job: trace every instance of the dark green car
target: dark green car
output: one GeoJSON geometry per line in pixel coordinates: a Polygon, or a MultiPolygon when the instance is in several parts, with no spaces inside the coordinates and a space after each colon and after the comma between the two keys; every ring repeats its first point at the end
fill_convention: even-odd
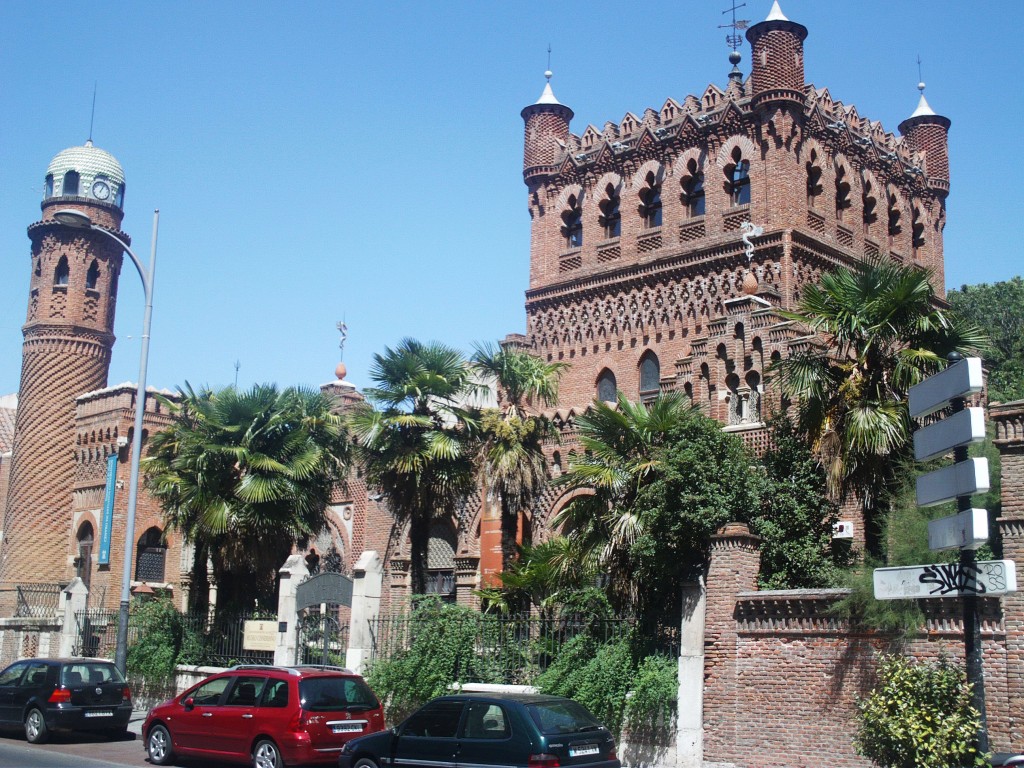
{"type": "Polygon", "coordinates": [[[430,701],[396,728],[352,740],[346,744],[339,758],[339,768],[546,768],[569,766],[583,768],[621,768],[612,735],[579,703],[567,698],[535,694],[507,693],[468,693],[441,697],[430,701]]]}

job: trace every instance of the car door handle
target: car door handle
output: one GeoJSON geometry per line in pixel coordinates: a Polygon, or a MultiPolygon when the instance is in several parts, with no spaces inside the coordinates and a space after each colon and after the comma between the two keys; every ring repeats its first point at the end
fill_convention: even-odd
{"type": "Polygon", "coordinates": [[[209,712],[205,712],[201,715],[204,717],[212,717],[213,715],[214,714],[209,712]]]}
{"type": "Polygon", "coordinates": [[[243,720],[244,719],[252,719],[254,715],[250,713],[247,713],[242,715],[243,720]]]}

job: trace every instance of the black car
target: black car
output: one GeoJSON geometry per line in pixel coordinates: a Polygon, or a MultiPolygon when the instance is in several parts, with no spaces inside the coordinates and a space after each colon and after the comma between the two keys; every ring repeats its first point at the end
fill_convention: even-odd
{"type": "Polygon", "coordinates": [[[352,740],[345,745],[339,759],[339,768],[421,768],[428,765],[502,766],[506,768],[557,768],[562,765],[595,768],[621,768],[612,735],[579,703],[567,698],[535,694],[508,693],[486,694],[467,693],[441,697],[430,701],[396,728],[352,740]]]}
{"type": "Polygon", "coordinates": [[[0,727],[23,727],[28,742],[42,744],[53,730],[86,730],[103,732],[114,738],[125,734],[132,711],[132,701],[129,687],[115,665],[109,660],[86,658],[64,658],[60,659],[28,659],[17,661],[0,672],[0,727]]]}

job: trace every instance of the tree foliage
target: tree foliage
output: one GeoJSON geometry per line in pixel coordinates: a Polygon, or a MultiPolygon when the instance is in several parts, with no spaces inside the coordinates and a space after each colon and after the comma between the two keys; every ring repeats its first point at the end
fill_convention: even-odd
{"type": "Polygon", "coordinates": [[[970,689],[962,669],[943,656],[936,662],[914,662],[902,656],[881,657],[878,669],[879,682],[868,696],[858,702],[858,731],[854,744],[858,752],[883,768],[947,768],[951,766],[986,765],[984,756],[978,754],[973,742],[981,716],[970,704],[970,689]]]}
{"type": "MultiPolygon", "coordinates": [[[[187,384],[176,401],[163,400],[173,414],[170,426],[152,437],[144,467],[148,489],[162,506],[166,526],[196,545],[196,575],[205,575],[208,556],[218,588],[218,612],[248,610],[256,604],[276,605],[276,572],[295,547],[322,531],[327,524],[326,509],[334,486],[343,479],[349,444],[341,417],[333,412],[331,401],[318,391],[291,387],[280,392],[274,385],[257,385],[245,392],[229,387],[216,392],[207,388],[197,391],[187,384]]],[[[193,592],[205,598],[201,583],[193,592]]]]}
{"type": "Polygon", "coordinates": [[[484,409],[481,415],[480,475],[489,501],[500,506],[502,566],[505,570],[515,558],[517,534],[523,511],[530,507],[546,486],[547,475],[543,450],[544,440],[557,436],[554,426],[536,409],[556,403],[559,378],[568,365],[560,362],[548,362],[522,349],[485,344],[477,346],[470,365],[487,385],[494,386],[499,407],[484,409]]]}
{"type": "Polygon", "coordinates": [[[853,563],[849,543],[833,539],[833,525],[839,518],[837,505],[827,497],[824,470],[787,419],[779,418],[769,425],[772,435],[771,447],[761,456],[764,485],[760,493],[760,507],[751,521],[751,530],[762,538],[759,583],[763,589],[787,589],[833,587],[840,585],[843,579],[843,569],[853,563]]]}
{"type": "Polygon", "coordinates": [[[779,361],[773,367],[784,394],[798,402],[798,426],[825,468],[829,491],[836,500],[853,496],[862,500],[866,549],[874,558],[883,558],[883,531],[887,500],[900,460],[908,456],[911,426],[906,403],[907,389],[945,366],[947,354],[955,350],[965,354],[976,352],[985,345],[985,336],[977,326],[938,306],[928,271],[883,259],[867,261],[823,275],[820,284],[806,286],[796,311],[783,314],[821,336],[825,343],[779,361]]]}
{"type": "Polygon", "coordinates": [[[1018,276],[1010,280],[991,284],[966,285],[947,294],[947,299],[953,309],[975,324],[988,329],[992,343],[984,363],[989,370],[988,387],[990,400],[1007,402],[1024,398],[1024,279],[1018,276]]]}
{"type": "Polygon", "coordinates": [[[349,424],[368,485],[381,490],[400,529],[408,527],[411,555],[411,577],[413,594],[423,594],[426,590],[427,551],[431,524],[443,518],[474,489],[477,419],[462,403],[477,390],[467,360],[456,350],[440,343],[424,343],[404,338],[397,347],[376,355],[369,376],[376,386],[364,391],[369,401],[349,414],[349,424]]]}

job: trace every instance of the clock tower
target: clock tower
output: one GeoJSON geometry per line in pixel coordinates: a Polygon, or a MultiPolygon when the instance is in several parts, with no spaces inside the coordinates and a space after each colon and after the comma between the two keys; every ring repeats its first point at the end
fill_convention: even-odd
{"type": "Polygon", "coordinates": [[[29,292],[11,470],[0,554],[0,594],[8,604],[15,585],[66,583],[74,574],[80,548],[72,543],[84,535],[98,537],[99,531],[73,532],[72,495],[75,486],[76,454],[81,450],[108,450],[102,446],[76,446],[76,397],[106,387],[112,348],[117,287],[123,254],[115,242],[90,231],[62,225],[53,217],[56,211],[72,209],[85,213],[95,225],[110,230],[127,243],[130,239],[121,229],[125,188],[124,172],[115,157],[89,142],[65,150],[53,157],[45,176],[41,220],[30,225],[29,292]]]}

